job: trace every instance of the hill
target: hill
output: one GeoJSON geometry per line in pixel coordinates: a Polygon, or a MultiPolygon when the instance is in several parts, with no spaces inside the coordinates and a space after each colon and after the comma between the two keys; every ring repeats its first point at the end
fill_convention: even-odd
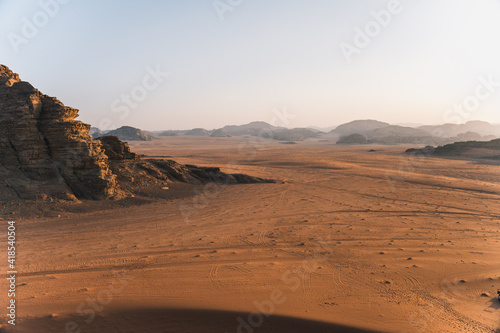
{"type": "Polygon", "coordinates": [[[473,132],[477,133],[482,136],[486,136],[491,135],[496,137],[500,137],[500,125],[494,125],[484,121],[469,121],[464,124],[453,124],[431,125],[421,126],[418,128],[424,130],[436,137],[456,137],[461,134],[469,132],[473,132]]]}
{"type": "Polygon", "coordinates": [[[111,136],[116,136],[120,138],[120,140],[129,141],[151,141],[152,139],[151,135],[137,128],[132,127],[128,126],[123,126],[119,128],[118,129],[107,132],[106,135],[111,136]]]}
{"type": "Polygon", "coordinates": [[[209,136],[209,132],[205,129],[201,128],[194,128],[196,129],[189,130],[184,133],[184,135],[189,136],[209,136]]]}
{"type": "Polygon", "coordinates": [[[341,136],[344,136],[356,133],[358,134],[365,135],[374,130],[385,127],[389,126],[391,124],[375,120],[356,120],[340,125],[329,133],[337,134],[341,136]]]}
{"type": "Polygon", "coordinates": [[[246,135],[259,136],[259,134],[271,132],[279,128],[262,121],[256,121],[247,124],[241,125],[227,125],[222,128],[228,133],[233,136],[242,136],[246,135]]]}

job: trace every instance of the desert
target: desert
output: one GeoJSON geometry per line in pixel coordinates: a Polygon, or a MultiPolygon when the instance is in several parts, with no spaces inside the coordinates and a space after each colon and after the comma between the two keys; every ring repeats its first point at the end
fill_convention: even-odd
{"type": "Polygon", "coordinates": [[[64,332],[66,324],[74,322],[82,332],[135,331],[195,332],[302,331],[313,329],[317,331],[444,332],[494,332],[498,324],[498,304],[494,293],[499,286],[498,181],[494,165],[475,164],[468,161],[405,156],[403,147],[374,147],[377,152],[369,152],[369,147],[348,148],[322,143],[288,146],[273,142],[260,143],[255,151],[238,152],[238,146],[251,143],[239,138],[210,138],[167,137],[151,141],[131,143],[131,149],[140,154],[158,156],[167,153],[181,163],[206,165],[227,165],[227,172],[240,171],[264,178],[274,177],[284,182],[273,184],[226,185],[215,188],[193,190],[187,197],[146,204],[92,211],[50,210],[51,217],[29,218],[17,221],[20,234],[29,241],[29,247],[20,243],[24,270],[19,275],[19,328],[18,332],[45,331],[64,332]],[[296,318],[297,323],[287,327],[287,318],[296,318]]]}
{"type": "Polygon", "coordinates": [[[0,333],[500,333],[500,48],[498,42],[500,1],[444,0],[309,0],[245,1],[241,0],[137,1],[0,0],[0,333]]]}

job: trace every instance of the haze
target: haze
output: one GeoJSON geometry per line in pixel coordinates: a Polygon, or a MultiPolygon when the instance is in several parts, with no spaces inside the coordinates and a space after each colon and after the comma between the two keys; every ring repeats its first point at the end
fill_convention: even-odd
{"type": "Polygon", "coordinates": [[[263,0],[241,1],[222,13],[214,8],[214,1],[71,1],[60,6],[56,13],[31,36],[18,45],[12,42],[13,34],[23,36],[23,17],[31,21],[42,8],[40,2],[5,0],[0,2],[0,57],[3,63],[45,92],[80,110],[80,120],[99,127],[107,118],[110,127],[129,125],[149,130],[182,129],[198,127],[213,128],[259,120],[271,122],[275,114],[273,110],[284,110],[293,116],[287,126],[332,126],[355,119],[371,118],[394,123],[417,123],[426,124],[480,120],[499,122],[500,87],[494,86],[490,94],[468,112],[457,117],[448,114],[453,105],[476,93],[480,76],[500,83],[500,46],[495,42],[499,29],[500,2],[492,0],[474,1],[401,1],[400,9],[370,42],[348,61],[341,50],[342,43],[353,44],[357,28],[363,29],[373,18],[371,11],[387,10],[390,1],[333,1],[263,0]],[[142,83],[149,69],[159,68],[170,75],[149,91],[144,99],[125,112],[113,112],[113,103],[142,83]]]}

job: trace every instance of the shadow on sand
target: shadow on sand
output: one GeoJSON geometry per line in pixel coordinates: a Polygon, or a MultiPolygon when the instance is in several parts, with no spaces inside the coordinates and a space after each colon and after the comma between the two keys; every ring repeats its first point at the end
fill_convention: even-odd
{"type": "Polygon", "coordinates": [[[6,330],[4,332],[71,333],[97,333],[104,332],[108,333],[121,332],[157,332],[226,333],[269,333],[274,332],[293,333],[306,332],[325,333],[329,332],[342,333],[365,333],[376,332],[341,325],[276,315],[266,316],[256,313],[248,313],[225,311],[182,309],[140,308],[101,313],[97,315],[90,321],[90,315],[55,316],[36,318],[27,318],[18,322],[15,328],[6,330]]]}

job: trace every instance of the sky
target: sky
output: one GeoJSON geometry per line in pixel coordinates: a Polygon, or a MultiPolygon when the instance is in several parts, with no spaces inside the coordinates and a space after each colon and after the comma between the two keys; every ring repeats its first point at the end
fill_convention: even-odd
{"type": "Polygon", "coordinates": [[[80,110],[78,119],[106,130],[126,125],[148,130],[186,129],[200,127],[211,129],[233,124],[263,121],[286,127],[330,127],[356,119],[373,119],[400,124],[462,123],[471,120],[482,120],[500,124],[500,44],[498,40],[500,9],[500,0],[243,0],[145,0],[141,1],[63,0],[0,0],[0,64],[6,65],[42,92],[80,110]]]}

